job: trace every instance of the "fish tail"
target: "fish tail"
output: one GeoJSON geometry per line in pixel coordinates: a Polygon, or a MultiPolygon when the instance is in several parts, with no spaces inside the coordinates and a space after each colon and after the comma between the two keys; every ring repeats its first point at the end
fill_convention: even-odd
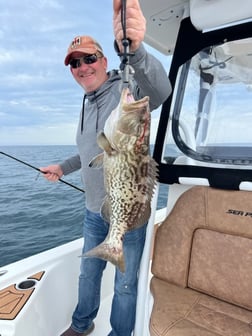
{"type": "Polygon", "coordinates": [[[104,242],[92,249],[83,254],[81,257],[86,258],[99,258],[110,262],[119,268],[119,269],[123,274],[125,271],[125,266],[123,250],[122,245],[121,248],[116,248],[112,245],[107,242],[104,242]]]}

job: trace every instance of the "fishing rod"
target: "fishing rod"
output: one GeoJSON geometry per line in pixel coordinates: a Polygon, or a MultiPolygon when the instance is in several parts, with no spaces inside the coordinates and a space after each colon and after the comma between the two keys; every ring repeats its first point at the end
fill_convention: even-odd
{"type": "Polygon", "coordinates": [[[122,41],[123,51],[121,52],[116,42],[116,40],[114,46],[116,51],[118,55],[121,59],[121,63],[119,67],[120,68],[123,85],[123,87],[129,87],[131,83],[133,75],[134,75],[134,70],[132,66],[130,64],[130,56],[134,56],[134,53],[130,52],[130,48],[131,40],[127,38],[126,31],[126,0],[122,0],[121,5],[121,22],[123,33],[123,37],[122,41]]]}
{"type": "MultiPolygon", "coordinates": [[[[47,173],[40,170],[40,169],[32,165],[17,158],[11,155],[4,152],[0,151],[0,155],[1,154],[12,159],[25,165],[41,173],[45,174],[47,173]]],[[[71,187],[84,193],[85,191],[82,189],[70,183],[65,181],[60,178],[59,178],[58,182],[59,181],[71,187]]]]}

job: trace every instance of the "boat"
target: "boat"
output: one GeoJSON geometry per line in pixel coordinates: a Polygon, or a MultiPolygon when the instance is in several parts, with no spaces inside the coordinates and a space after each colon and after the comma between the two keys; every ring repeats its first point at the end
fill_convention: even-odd
{"type": "MultiPolygon", "coordinates": [[[[153,155],[159,167],[159,179],[152,202],[152,213],[148,224],[146,241],[139,274],[137,309],[134,336],[193,336],[247,336],[252,335],[252,134],[252,0],[221,0],[217,1],[195,0],[141,0],[140,4],[147,21],[146,43],[172,59],[169,74],[172,86],[172,93],[162,106],[153,155]],[[162,183],[168,188],[167,207],[156,211],[159,187],[162,183]]],[[[0,268],[0,336],[58,336],[70,325],[72,313],[77,301],[77,288],[82,239],[76,240],[0,268]]],[[[104,336],[110,331],[109,318],[113,288],[114,268],[109,262],[103,278],[101,307],[95,322],[94,336],[104,336]]]]}

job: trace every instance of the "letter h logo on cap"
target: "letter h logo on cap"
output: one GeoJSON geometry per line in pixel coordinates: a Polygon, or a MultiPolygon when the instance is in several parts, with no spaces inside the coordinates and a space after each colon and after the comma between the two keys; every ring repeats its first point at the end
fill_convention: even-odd
{"type": "Polygon", "coordinates": [[[80,36],[75,38],[74,38],[73,42],[72,40],[71,48],[75,48],[79,46],[80,46],[81,42],[81,37],[80,36]]]}

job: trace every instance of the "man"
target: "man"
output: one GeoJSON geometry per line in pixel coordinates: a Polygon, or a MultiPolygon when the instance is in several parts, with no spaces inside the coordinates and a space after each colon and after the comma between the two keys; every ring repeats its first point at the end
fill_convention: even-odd
{"type": "MultiPolygon", "coordinates": [[[[83,253],[100,244],[107,236],[109,224],[100,217],[100,208],[105,196],[103,170],[89,168],[88,165],[92,158],[102,151],[96,143],[97,134],[103,129],[106,120],[113,109],[117,106],[120,99],[121,78],[119,72],[114,70],[107,72],[107,60],[103,53],[102,47],[95,40],[88,36],[80,36],[75,38],[69,46],[65,60],[65,65],[70,65],[70,70],[75,80],[85,91],[77,134],[77,142],[79,154],[66,160],[60,164],[41,168],[46,178],[51,181],[56,181],[63,176],[80,169],[86,193],[86,213],[84,221],[84,242],[83,253]]],[[[126,11],[126,37],[131,40],[130,52],[135,54],[130,57],[130,63],[135,71],[132,92],[136,100],[148,95],[150,99],[150,110],[156,109],[170,94],[170,84],[165,71],[159,61],[146,52],[142,43],[145,32],[145,19],[142,13],[138,0],[128,0],[126,11]]],[[[110,320],[112,330],[108,336],[130,336],[134,328],[137,292],[137,276],[145,240],[146,226],[130,231],[124,236],[124,254],[128,266],[124,274],[116,269],[113,299],[110,320]]],[[[78,303],[72,317],[72,325],[60,336],[80,336],[90,334],[94,327],[93,321],[97,314],[100,303],[100,291],[102,274],[107,262],[97,258],[82,258],[81,263],[81,269],[79,283],[78,303]]],[[[124,50],[121,43],[124,36],[121,24],[121,0],[113,0],[114,13],[113,22],[115,39],[120,50],[124,50]]]]}

